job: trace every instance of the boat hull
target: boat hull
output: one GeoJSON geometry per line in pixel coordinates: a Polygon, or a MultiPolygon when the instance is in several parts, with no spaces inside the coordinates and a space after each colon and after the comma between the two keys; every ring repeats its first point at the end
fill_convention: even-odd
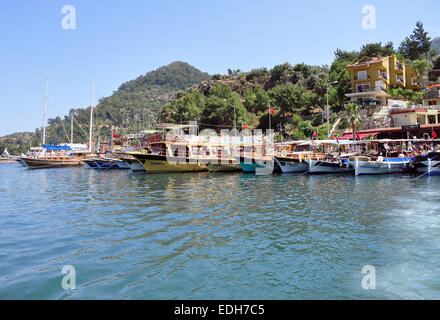
{"type": "Polygon", "coordinates": [[[60,160],[56,159],[37,159],[21,158],[22,163],[24,163],[28,169],[34,169],[55,168],[70,167],[79,167],[83,165],[81,160],[65,159],[60,160]]]}
{"type": "Polygon", "coordinates": [[[213,163],[209,162],[206,166],[210,172],[226,172],[241,171],[242,169],[239,163],[234,163],[233,161],[229,161],[229,163],[223,163],[220,161],[217,162],[219,163],[213,163]]]}
{"type": "Polygon", "coordinates": [[[283,158],[275,157],[275,160],[278,166],[279,166],[282,173],[300,173],[305,172],[309,170],[309,165],[307,162],[301,161],[294,159],[283,158]]]}
{"type": "Polygon", "coordinates": [[[119,169],[125,170],[129,170],[130,169],[130,165],[124,160],[118,159],[120,160],[113,160],[116,165],[117,165],[119,169]]]}
{"type": "MultiPolygon", "coordinates": [[[[261,159],[263,160],[257,162],[255,158],[250,158],[240,157],[240,166],[243,172],[246,173],[257,173],[257,169],[261,169],[263,170],[268,169],[267,166],[267,162],[269,161],[270,163],[270,159],[261,159]]],[[[272,162],[273,167],[272,168],[272,173],[275,168],[275,162],[272,162]]]]}
{"type": "Polygon", "coordinates": [[[403,159],[400,161],[397,159],[390,161],[364,161],[356,159],[354,161],[350,161],[350,165],[354,168],[356,176],[365,175],[373,175],[390,174],[408,172],[408,165],[411,159],[403,159]]]}
{"type": "Polygon", "coordinates": [[[208,171],[207,167],[203,164],[197,161],[187,158],[180,161],[171,162],[167,160],[166,156],[159,155],[143,154],[137,154],[133,156],[143,163],[144,168],[147,173],[172,173],[195,172],[199,172],[208,171]]]}
{"type": "Polygon", "coordinates": [[[346,173],[352,173],[354,170],[348,165],[348,161],[347,163],[337,162],[331,162],[316,160],[311,160],[311,159],[307,162],[309,162],[309,169],[308,169],[310,174],[326,174],[339,173],[337,174],[346,173]]]}
{"type": "Polygon", "coordinates": [[[84,166],[84,167],[89,169],[98,168],[98,166],[96,162],[92,160],[85,160],[84,162],[83,160],[84,166]]]}
{"type": "Polygon", "coordinates": [[[140,161],[136,159],[126,158],[122,159],[126,162],[130,169],[134,172],[145,172],[145,169],[142,163],[140,163],[140,161]]]}
{"type": "Polygon", "coordinates": [[[97,169],[101,169],[108,170],[115,169],[119,169],[119,167],[114,161],[106,160],[95,160],[95,162],[97,165],[98,166],[94,168],[97,169]]]}
{"type": "Polygon", "coordinates": [[[440,152],[431,152],[426,154],[414,157],[408,166],[410,169],[415,171],[418,173],[426,175],[440,175],[440,152]]]}
{"type": "Polygon", "coordinates": [[[417,173],[419,173],[431,175],[440,175],[440,161],[421,161],[415,165],[415,169],[417,173]]]}

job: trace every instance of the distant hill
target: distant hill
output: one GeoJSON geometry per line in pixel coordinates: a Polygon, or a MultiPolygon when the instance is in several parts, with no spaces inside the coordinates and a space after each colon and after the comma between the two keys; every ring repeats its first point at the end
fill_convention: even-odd
{"type": "MultiPolygon", "coordinates": [[[[135,132],[146,128],[153,122],[158,120],[161,108],[170,101],[177,92],[185,90],[193,85],[203,81],[211,79],[210,75],[199,70],[187,63],[178,61],[149,72],[133,80],[123,83],[111,96],[100,99],[95,109],[94,118],[94,141],[108,140],[112,131],[119,133],[135,132]]],[[[0,153],[7,147],[11,154],[15,154],[28,151],[29,145],[38,146],[41,142],[41,129],[37,128],[34,132],[16,133],[0,138],[0,153]]],[[[59,117],[48,120],[47,135],[47,142],[49,143],[58,136],[56,143],[68,142],[68,135],[70,131],[70,118],[67,114],[64,118],[59,117]]],[[[76,113],[74,127],[75,142],[82,143],[88,141],[88,137],[90,117],[90,107],[86,108],[79,108],[70,110],[76,113]]]]}
{"type": "Polygon", "coordinates": [[[432,40],[432,45],[431,43],[432,48],[435,48],[440,54],[440,37],[437,37],[432,40]]]}

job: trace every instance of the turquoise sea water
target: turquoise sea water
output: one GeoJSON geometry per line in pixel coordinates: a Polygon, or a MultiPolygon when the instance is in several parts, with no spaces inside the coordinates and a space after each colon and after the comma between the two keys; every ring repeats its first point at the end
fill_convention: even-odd
{"type": "Polygon", "coordinates": [[[214,173],[149,175],[118,171],[101,172],[82,168],[38,170],[27,170],[15,164],[0,165],[0,299],[375,299],[407,299],[440,298],[440,177],[425,177],[415,180],[409,175],[378,176],[374,177],[285,175],[259,176],[237,173],[214,173]],[[61,285],[64,275],[61,271],[64,265],[73,265],[76,271],[76,290],[64,290],[61,285]],[[370,264],[376,269],[376,290],[362,289],[362,268],[370,264]]]}

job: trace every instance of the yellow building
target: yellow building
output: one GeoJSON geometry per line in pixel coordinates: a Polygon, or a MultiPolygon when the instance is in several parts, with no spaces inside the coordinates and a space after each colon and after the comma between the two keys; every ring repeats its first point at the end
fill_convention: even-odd
{"type": "Polygon", "coordinates": [[[396,56],[390,56],[386,57],[364,57],[357,62],[346,67],[351,76],[351,92],[345,95],[362,103],[365,99],[369,99],[377,104],[386,105],[386,99],[390,97],[387,91],[393,87],[401,87],[416,90],[420,90],[419,82],[419,78],[416,71],[410,66],[406,65],[403,61],[399,61],[396,56]]]}

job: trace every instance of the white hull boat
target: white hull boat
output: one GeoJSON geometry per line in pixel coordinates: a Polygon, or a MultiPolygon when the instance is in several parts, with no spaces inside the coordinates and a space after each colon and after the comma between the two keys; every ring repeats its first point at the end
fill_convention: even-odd
{"type": "Polygon", "coordinates": [[[275,160],[277,164],[281,170],[282,173],[300,173],[305,172],[309,170],[309,165],[307,162],[296,159],[295,160],[286,158],[281,158],[275,157],[275,160]]]}
{"type": "Polygon", "coordinates": [[[379,159],[374,161],[368,160],[359,160],[359,158],[354,158],[356,159],[350,161],[350,165],[354,168],[356,176],[363,175],[374,175],[385,174],[400,173],[408,171],[408,165],[412,158],[387,158],[379,159]]]}

